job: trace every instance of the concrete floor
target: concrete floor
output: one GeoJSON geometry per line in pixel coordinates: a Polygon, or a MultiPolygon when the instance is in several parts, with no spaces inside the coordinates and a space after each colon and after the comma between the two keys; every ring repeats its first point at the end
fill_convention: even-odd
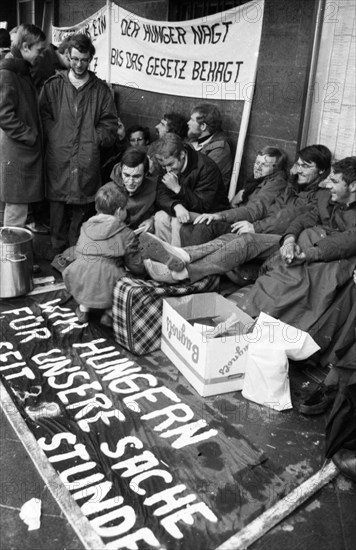
{"type": "MultiPolygon", "coordinates": [[[[79,539],[36,469],[29,455],[11,426],[5,414],[1,411],[0,452],[1,491],[0,496],[0,550],[78,550],[86,548],[79,539]],[[39,530],[29,531],[19,516],[20,506],[33,497],[42,499],[41,525],[39,530]]],[[[280,547],[289,550],[314,550],[318,548],[325,550],[351,550],[355,549],[356,527],[355,519],[356,501],[356,484],[339,475],[283,521],[251,546],[251,550],[275,550],[280,547]]],[[[271,461],[277,463],[294,477],[296,467],[308,446],[313,460],[319,461],[322,455],[323,431],[325,416],[318,417],[311,420],[295,412],[284,420],[273,418],[273,412],[268,419],[270,430],[266,431],[266,424],[254,422],[252,416],[243,422],[243,430],[256,445],[267,452],[271,461]]],[[[219,406],[233,424],[237,421],[236,412],[226,406],[227,401],[219,399],[219,406]]],[[[238,422],[241,427],[241,414],[238,414],[238,422]]]]}

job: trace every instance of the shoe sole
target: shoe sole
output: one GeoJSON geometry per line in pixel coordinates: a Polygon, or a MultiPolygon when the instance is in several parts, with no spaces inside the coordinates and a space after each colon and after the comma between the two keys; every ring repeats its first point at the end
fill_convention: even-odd
{"type": "Polygon", "coordinates": [[[148,233],[144,233],[140,235],[140,245],[141,243],[143,257],[146,259],[150,259],[165,264],[171,271],[175,271],[180,272],[185,268],[185,262],[166,248],[163,242],[153,237],[148,233]]]}

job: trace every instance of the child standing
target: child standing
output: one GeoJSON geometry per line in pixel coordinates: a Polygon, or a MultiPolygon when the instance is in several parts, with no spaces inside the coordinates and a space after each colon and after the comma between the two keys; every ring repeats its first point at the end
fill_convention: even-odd
{"type": "Polygon", "coordinates": [[[95,195],[95,206],[97,214],[83,224],[76,247],[77,259],[63,270],[63,279],[67,289],[71,293],[78,304],[76,314],[80,322],[88,322],[90,308],[104,309],[106,310],[99,321],[106,326],[112,326],[112,304],[113,290],[117,280],[126,274],[126,268],[138,276],[144,276],[146,273],[139,249],[138,237],[125,223],[128,197],[113,181],[101,187],[95,195]]]}

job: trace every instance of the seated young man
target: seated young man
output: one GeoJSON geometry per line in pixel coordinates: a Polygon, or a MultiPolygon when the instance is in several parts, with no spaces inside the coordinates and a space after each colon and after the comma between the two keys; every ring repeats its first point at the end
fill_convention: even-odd
{"type": "Polygon", "coordinates": [[[221,173],[225,189],[228,191],[233,167],[233,158],[229,142],[226,134],[222,129],[222,119],[220,111],[214,104],[208,103],[201,103],[193,107],[190,118],[188,122],[188,132],[187,136],[190,141],[191,146],[196,150],[208,156],[216,163],[221,173]]]}
{"type": "Polygon", "coordinates": [[[220,211],[227,208],[229,204],[227,196],[219,169],[213,160],[183,143],[180,137],[172,133],[168,133],[158,141],[155,150],[155,156],[161,167],[161,174],[158,181],[155,223],[155,234],[163,240],[179,246],[180,242],[179,230],[182,224],[191,222],[199,213],[220,211]]]}
{"type": "Polygon", "coordinates": [[[249,206],[228,210],[222,214],[229,221],[230,233],[226,233],[204,244],[186,247],[182,249],[177,247],[168,247],[156,238],[147,236],[142,242],[145,257],[156,262],[146,262],[146,268],[153,279],[163,282],[172,282],[187,279],[195,281],[212,274],[225,274],[248,261],[256,258],[263,260],[279,250],[279,243],[293,218],[313,208],[317,200],[317,194],[322,191],[319,187],[319,182],[329,174],[331,154],[324,146],[317,146],[313,145],[300,151],[297,163],[297,182],[289,183],[282,195],[278,196],[270,207],[266,209],[264,201],[257,201],[249,206]],[[231,223],[236,218],[243,220],[231,223]],[[243,218],[239,215],[243,211],[243,218]]]}
{"type": "MultiPolygon", "coordinates": [[[[237,208],[249,205],[256,200],[263,201],[266,210],[285,189],[287,181],[287,168],[288,158],[285,152],[278,148],[274,147],[265,147],[257,153],[253,169],[253,177],[247,180],[244,186],[235,196],[231,202],[231,208],[237,208]]],[[[186,246],[205,243],[220,235],[231,231],[231,225],[227,222],[221,221],[226,212],[220,213],[206,213],[202,214],[195,219],[193,224],[182,225],[180,233],[182,246],[186,246]]]]}
{"type": "Polygon", "coordinates": [[[164,137],[168,133],[174,133],[178,135],[183,141],[186,137],[188,128],[186,118],[182,115],[178,113],[173,112],[169,112],[164,114],[160,121],[155,127],[158,139],[164,137]]]}
{"type": "Polygon", "coordinates": [[[153,226],[157,185],[157,178],[153,177],[149,175],[149,161],[146,152],[141,148],[130,147],[123,154],[121,163],[114,166],[111,175],[111,179],[127,192],[128,196],[126,224],[132,229],[141,232],[153,231],[153,226]]]}

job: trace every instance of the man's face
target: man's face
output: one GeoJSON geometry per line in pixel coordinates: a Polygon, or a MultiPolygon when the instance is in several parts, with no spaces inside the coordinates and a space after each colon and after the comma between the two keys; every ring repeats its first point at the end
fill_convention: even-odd
{"type": "Polygon", "coordinates": [[[261,178],[268,176],[274,172],[277,162],[276,157],[272,157],[267,155],[257,155],[254,165],[253,171],[255,180],[261,178]]]}
{"type": "Polygon", "coordinates": [[[326,186],[330,191],[331,200],[338,203],[343,204],[347,204],[350,200],[352,192],[351,189],[351,185],[349,185],[344,181],[342,173],[335,173],[332,169],[326,186]]]}
{"type": "Polygon", "coordinates": [[[156,131],[159,137],[160,138],[164,137],[168,132],[168,121],[162,118],[160,122],[155,126],[156,131]]]}
{"type": "Polygon", "coordinates": [[[83,79],[86,75],[89,69],[89,65],[92,59],[88,52],[84,53],[80,52],[76,48],[72,47],[70,54],[70,66],[75,76],[79,79],[83,79]]]}
{"type": "Polygon", "coordinates": [[[45,48],[45,43],[44,41],[40,41],[30,46],[25,42],[23,44],[21,48],[21,53],[24,59],[28,62],[33,66],[37,63],[42,55],[45,48]]]}
{"type": "Polygon", "coordinates": [[[160,165],[165,169],[167,173],[173,173],[177,175],[181,173],[185,160],[185,152],[181,151],[178,157],[172,156],[165,158],[157,155],[157,159],[160,165]]]}
{"type": "Polygon", "coordinates": [[[187,124],[188,126],[188,131],[187,135],[189,139],[199,139],[201,136],[203,131],[202,124],[197,120],[200,114],[196,112],[191,114],[191,116],[187,124]]]}
{"type": "Polygon", "coordinates": [[[322,172],[318,168],[315,162],[309,162],[304,160],[299,157],[295,165],[297,171],[298,179],[298,185],[306,185],[311,183],[315,181],[319,176],[322,172]]]}
{"type": "Polygon", "coordinates": [[[134,194],[141,186],[144,178],[144,164],[142,163],[135,167],[129,167],[125,165],[122,165],[121,174],[123,183],[127,191],[130,195],[134,194]]]}

